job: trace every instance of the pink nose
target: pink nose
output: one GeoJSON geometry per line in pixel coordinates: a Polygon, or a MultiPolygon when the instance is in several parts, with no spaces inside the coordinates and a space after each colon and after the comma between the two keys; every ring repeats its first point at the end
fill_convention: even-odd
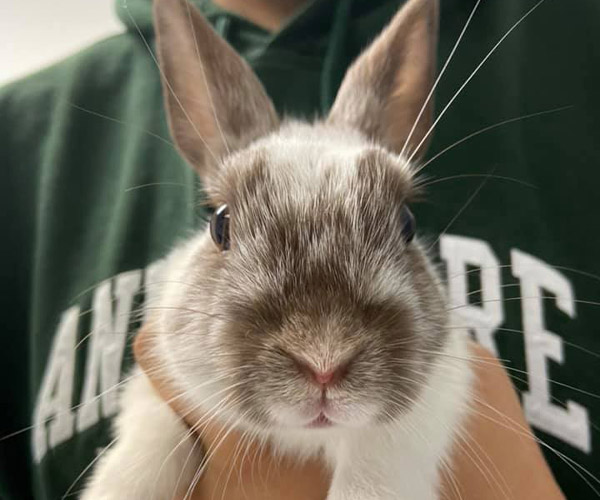
{"type": "Polygon", "coordinates": [[[313,363],[308,361],[302,357],[292,353],[284,349],[279,350],[290,359],[292,360],[300,373],[305,376],[307,380],[318,386],[323,390],[337,384],[346,377],[354,358],[354,356],[346,360],[331,367],[326,368],[325,370],[317,368],[313,363]]]}
{"type": "Polygon", "coordinates": [[[324,371],[316,368],[310,363],[295,356],[290,356],[294,361],[299,371],[311,382],[319,386],[323,389],[334,385],[341,381],[347,374],[349,362],[342,364],[324,371]]]}
{"type": "Polygon", "coordinates": [[[314,381],[321,385],[326,386],[332,383],[335,379],[340,377],[336,377],[336,372],[339,370],[330,370],[323,372],[310,370],[314,379],[314,381]]]}

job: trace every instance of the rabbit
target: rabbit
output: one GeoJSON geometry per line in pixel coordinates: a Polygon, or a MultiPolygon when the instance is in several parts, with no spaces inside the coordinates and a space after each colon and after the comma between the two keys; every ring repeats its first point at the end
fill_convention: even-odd
{"type": "MultiPolygon", "coordinates": [[[[472,377],[466,338],[448,328],[447,308],[441,279],[415,231],[415,220],[409,206],[419,194],[416,163],[407,158],[423,156],[432,122],[433,105],[429,95],[435,79],[439,0],[408,0],[382,32],[349,68],[328,117],[313,123],[280,118],[252,70],[186,0],[154,0],[159,65],[170,129],[181,155],[197,170],[214,213],[209,224],[173,250],[166,259],[161,290],[152,309],[152,325],[157,331],[151,353],[182,395],[182,406],[196,409],[269,442],[276,452],[298,460],[320,454],[332,473],[327,500],[439,499],[440,476],[469,412],[472,377]]],[[[97,461],[81,498],[85,500],[167,499],[184,494],[202,464],[187,426],[154,390],[147,376],[137,367],[120,394],[120,411],[114,422],[115,443],[97,461]]]]}

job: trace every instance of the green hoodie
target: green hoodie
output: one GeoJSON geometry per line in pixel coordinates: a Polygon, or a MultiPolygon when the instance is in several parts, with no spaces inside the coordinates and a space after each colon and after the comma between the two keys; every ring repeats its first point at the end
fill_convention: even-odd
{"type": "MultiPolygon", "coordinates": [[[[0,91],[0,200],[2,204],[2,347],[0,351],[0,375],[3,382],[0,436],[33,424],[34,428],[0,441],[0,495],[2,499],[57,499],[81,489],[85,468],[109,441],[109,423],[116,410],[114,385],[132,360],[129,340],[142,318],[143,285],[157,269],[157,263],[175,243],[203,223],[197,178],[172,148],[165,122],[158,72],[141,36],[153,46],[150,0],[129,0],[127,10],[119,0],[117,9],[128,30],[0,91]]],[[[508,363],[533,428],[548,446],[544,452],[568,498],[592,498],[594,481],[575,462],[597,476],[600,471],[600,403],[596,394],[600,369],[600,292],[600,239],[597,222],[600,155],[600,3],[596,0],[546,1],[512,33],[475,76],[438,125],[429,157],[474,131],[508,119],[566,105],[568,109],[513,122],[484,133],[452,149],[426,167],[425,174],[440,181],[430,185],[427,201],[414,207],[422,236],[429,235],[446,269],[454,328],[465,328],[508,363]]],[[[199,5],[216,28],[251,64],[281,113],[310,117],[328,110],[347,65],[382,28],[403,1],[399,0],[313,0],[275,36],[206,2],[199,5]]],[[[439,112],[491,48],[535,1],[531,0],[483,1],[436,94],[439,112]]],[[[474,4],[472,0],[443,0],[439,61],[445,61],[474,4]]]]}

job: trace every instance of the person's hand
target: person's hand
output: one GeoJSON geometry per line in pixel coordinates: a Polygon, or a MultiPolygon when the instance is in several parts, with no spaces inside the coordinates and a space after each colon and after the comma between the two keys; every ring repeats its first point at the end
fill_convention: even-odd
{"type": "Polygon", "coordinates": [[[464,436],[457,439],[452,458],[452,475],[444,470],[443,483],[444,498],[470,500],[494,500],[498,499],[523,500],[537,499],[552,500],[565,500],[564,496],[556,483],[522,411],[518,397],[505,369],[496,357],[474,341],[470,346],[476,380],[473,395],[472,411],[466,422],[464,436]]]}
{"type": "MultiPolygon", "coordinates": [[[[541,498],[548,500],[564,500],[524,417],[518,398],[504,369],[496,358],[474,342],[471,346],[476,381],[472,411],[466,422],[464,431],[454,447],[450,474],[446,468],[442,474],[442,497],[457,500],[501,499],[522,500],[541,498]]],[[[330,482],[330,475],[323,463],[314,458],[301,464],[271,454],[269,449],[248,441],[237,431],[224,429],[215,423],[201,429],[200,438],[210,458],[202,476],[188,500],[325,500],[330,482]]],[[[148,355],[153,336],[147,326],[138,333],[135,343],[135,353],[137,362],[147,374],[163,399],[170,401],[177,393],[168,382],[153,374],[153,358],[148,355]]],[[[177,406],[176,401],[170,405],[192,427],[203,415],[188,413],[177,406]]]]}

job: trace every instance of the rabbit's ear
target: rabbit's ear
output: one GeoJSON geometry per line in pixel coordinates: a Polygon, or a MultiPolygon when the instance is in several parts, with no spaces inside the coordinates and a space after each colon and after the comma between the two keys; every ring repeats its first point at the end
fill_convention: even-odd
{"type": "MultiPolygon", "coordinates": [[[[329,116],[328,122],[356,128],[372,139],[399,154],[403,150],[408,154],[412,153],[423,140],[433,121],[433,98],[427,105],[418,121],[419,114],[433,85],[435,77],[439,11],[438,0],[408,0],[391,22],[349,69],[343,81],[329,116]],[[408,138],[415,122],[415,128],[409,140],[408,138]]],[[[418,156],[426,150],[425,141],[419,149],[418,156]]]]}
{"type": "Polygon", "coordinates": [[[154,0],[154,19],[157,38],[157,49],[167,113],[172,135],[181,153],[198,171],[203,177],[213,175],[219,159],[228,153],[244,147],[253,140],[275,129],[279,122],[275,109],[258,79],[248,65],[213,29],[197,10],[185,0],[154,0]]]}

